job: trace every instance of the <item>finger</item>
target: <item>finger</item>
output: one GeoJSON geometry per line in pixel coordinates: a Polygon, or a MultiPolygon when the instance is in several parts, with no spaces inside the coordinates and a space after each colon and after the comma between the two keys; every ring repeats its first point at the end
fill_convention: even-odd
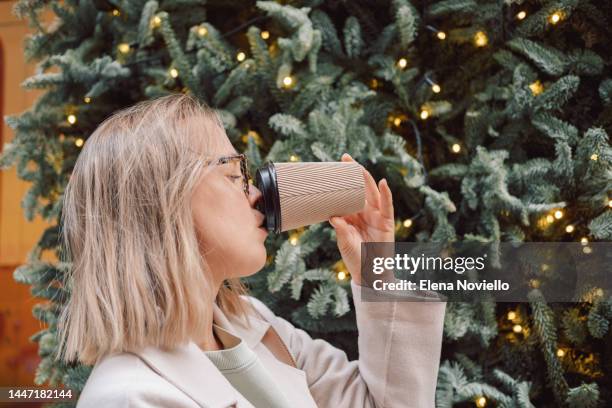
{"type": "Polygon", "coordinates": [[[379,182],[379,186],[381,193],[381,204],[380,211],[382,216],[389,219],[394,219],[394,211],[392,197],[392,193],[387,181],[385,177],[379,182]]]}

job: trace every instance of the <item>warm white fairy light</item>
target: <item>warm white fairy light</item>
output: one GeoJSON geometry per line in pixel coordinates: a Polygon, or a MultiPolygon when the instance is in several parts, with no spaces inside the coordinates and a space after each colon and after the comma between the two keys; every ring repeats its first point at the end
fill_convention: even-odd
{"type": "Polygon", "coordinates": [[[551,216],[550,214],[546,216],[546,220],[548,223],[552,223],[554,222],[554,218],[552,214],[551,216]]]}
{"type": "Polygon", "coordinates": [[[69,114],[67,117],[67,121],[72,125],[76,123],[77,119],[75,115],[73,114],[69,114]]]}
{"type": "Polygon", "coordinates": [[[112,15],[115,16],[119,16],[121,14],[119,10],[117,9],[113,9],[112,11],[112,15]]]}
{"type": "Polygon", "coordinates": [[[480,396],[482,397],[477,398],[475,402],[477,407],[482,408],[483,408],[486,406],[487,402],[486,398],[484,396],[480,396]]]}
{"type": "Polygon", "coordinates": [[[564,214],[563,211],[559,210],[557,210],[554,212],[554,216],[556,219],[560,219],[562,218],[564,214]]]}
{"type": "Polygon", "coordinates": [[[89,97],[84,97],[84,102],[88,104],[91,103],[91,98],[89,97]]]}
{"type": "Polygon", "coordinates": [[[581,243],[581,244],[585,245],[589,243],[587,242],[589,242],[587,237],[582,237],[580,241],[581,243]]]}
{"type": "Polygon", "coordinates": [[[199,36],[206,36],[208,32],[207,28],[203,26],[202,26],[198,28],[197,32],[199,36]]]}
{"type": "Polygon", "coordinates": [[[562,348],[559,348],[556,353],[557,356],[560,357],[564,357],[566,353],[562,348]]]}
{"type": "Polygon", "coordinates": [[[608,202],[608,207],[612,208],[612,200],[611,198],[608,202]]]}
{"type": "Polygon", "coordinates": [[[398,67],[402,68],[402,69],[406,67],[408,63],[406,58],[400,58],[397,62],[398,67]]]}
{"type": "Polygon", "coordinates": [[[538,80],[535,81],[529,85],[530,90],[531,90],[533,95],[538,95],[542,93],[543,91],[543,87],[542,83],[538,80]]]}
{"type": "Polygon", "coordinates": [[[171,68],[169,71],[170,76],[173,78],[177,78],[179,74],[177,69],[175,68],[171,68]]]}
{"type": "Polygon", "coordinates": [[[594,153],[594,155],[593,153],[590,157],[590,159],[593,161],[597,161],[598,159],[598,155],[594,153]]]}
{"type": "Polygon", "coordinates": [[[439,84],[436,84],[434,83],[431,88],[434,93],[439,93],[441,92],[441,88],[439,84]]]}
{"type": "Polygon", "coordinates": [[[82,147],[84,143],[84,140],[81,138],[77,138],[75,141],[75,145],[78,147],[82,147]]]}
{"type": "Polygon", "coordinates": [[[517,315],[515,311],[509,311],[507,315],[507,319],[509,320],[513,320],[516,319],[517,315]]]}
{"type": "Polygon", "coordinates": [[[424,107],[422,109],[421,107],[420,115],[419,115],[421,119],[425,120],[426,119],[430,116],[430,112],[428,108],[424,107]]]}
{"type": "Polygon", "coordinates": [[[162,21],[160,17],[156,15],[151,20],[151,27],[156,28],[160,26],[162,21]]]}
{"type": "Polygon", "coordinates": [[[410,228],[412,226],[413,222],[411,219],[407,219],[403,221],[403,226],[406,228],[410,228]]]}
{"type": "Polygon", "coordinates": [[[270,36],[270,35],[269,31],[262,31],[260,35],[261,35],[261,38],[265,40],[269,38],[270,36]]]}
{"type": "Polygon", "coordinates": [[[481,31],[478,31],[474,36],[474,41],[477,47],[483,47],[487,45],[488,43],[488,38],[485,32],[481,31]]]}
{"type": "Polygon", "coordinates": [[[575,228],[573,225],[567,225],[565,229],[566,232],[569,233],[573,232],[575,228]]]}
{"type": "Polygon", "coordinates": [[[236,56],[237,60],[241,62],[245,60],[246,56],[247,55],[243,52],[241,51],[239,52],[238,52],[236,56]]]}
{"type": "Polygon", "coordinates": [[[525,18],[527,13],[525,11],[521,11],[516,15],[517,19],[522,20],[525,18]]]}
{"type": "Polygon", "coordinates": [[[122,43],[118,45],[118,49],[121,53],[126,54],[130,51],[130,45],[127,43],[122,43]]]}
{"type": "Polygon", "coordinates": [[[441,40],[444,40],[446,37],[446,33],[443,31],[438,31],[437,34],[437,38],[441,40]]]}
{"type": "Polygon", "coordinates": [[[288,88],[289,87],[293,85],[294,81],[294,79],[290,76],[285,76],[282,81],[284,87],[288,88]]]}
{"type": "Polygon", "coordinates": [[[299,157],[297,155],[293,154],[291,154],[289,159],[291,162],[295,162],[299,161],[299,157]]]}
{"type": "Polygon", "coordinates": [[[553,24],[557,24],[561,19],[561,13],[557,11],[558,12],[554,12],[549,18],[549,21],[553,24]]]}
{"type": "Polygon", "coordinates": [[[337,278],[340,280],[345,280],[347,277],[347,275],[345,271],[339,271],[337,274],[337,278]]]}
{"type": "Polygon", "coordinates": [[[523,331],[523,329],[521,325],[519,324],[517,324],[513,326],[513,330],[515,333],[519,333],[523,331]]]}
{"type": "Polygon", "coordinates": [[[456,143],[452,145],[451,150],[455,153],[459,153],[461,151],[461,147],[460,144],[456,143]]]}

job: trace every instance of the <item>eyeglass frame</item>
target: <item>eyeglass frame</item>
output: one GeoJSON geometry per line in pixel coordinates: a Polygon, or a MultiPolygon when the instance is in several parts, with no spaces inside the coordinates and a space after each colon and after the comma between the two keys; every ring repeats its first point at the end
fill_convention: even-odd
{"type": "Polygon", "coordinates": [[[227,164],[230,160],[239,159],[240,161],[240,168],[243,178],[243,190],[247,197],[248,198],[250,194],[249,184],[250,174],[248,168],[248,163],[246,155],[242,153],[237,154],[222,156],[216,159],[212,160],[215,165],[227,164]]]}

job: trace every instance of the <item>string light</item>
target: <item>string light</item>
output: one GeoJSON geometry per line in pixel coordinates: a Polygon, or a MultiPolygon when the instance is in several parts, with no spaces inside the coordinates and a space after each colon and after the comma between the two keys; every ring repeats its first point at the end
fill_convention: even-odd
{"type": "Polygon", "coordinates": [[[84,97],[84,102],[88,104],[91,102],[91,98],[89,97],[84,97]]]}
{"type": "Polygon", "coordinates": [[[480,396],[482,397],[477,398],[475,402],[477,407],[482,408],[486,406],[487,402],[486,398],[484,396],[480,396]]]}
{"type": "Polygon", "coordinates": [[[69,114],[67,117],[67,121],[72,125],[74,125],[76,123],[77,119],[75,115],[73,114],[69,114]]]}
{"type": "Polygon", "coordinates": [[[590,254],[592,252],[592,248],[588,246],[584,246],[586,247],[583,247],[583,253],[588,254],[590,254]]]}
{"type": "Polygon", "coordinates": [[[298,242],[299,236],[296,232],[290,234],[289,241],[292,244],[290,245],[296,246],[298,242]]]}
{"type": "Polygon", "coordinates": [[[413,223],[411,219],[407,219],[403,221],[403,225],[405,228],[409,228],[411,227],[413,223]]]}
{"type": "Polygon", "coordinates": [[[430,116],[430,112],[428,108],[422,106],[420,114],[420,118],[423,120],[425,120],[430,116]]]}
{"type": "Polygon", "coordinates": [[[126,54],[130,51],[130,45],[127,43],[122,43],[118,45],[118,49],[121,53],[126,54]]]}
{"type": "Polygon", "coordinates": [[[292,77],[290,76],[285,76],[282,81],[284,87],[287,88],[291,87],[293,85],[294,81],[292,77]]]}
{"type": "Polygon", "coordinates": [[[612,200],[611,198],[608,202],[608,207],[612,208],[612,200]]]}
{"type": "Polygon", "coordinates": [[[454,153],[459,153],[461,150],[461,146],[457,143],[456,143],[452,145],[452,148],[451,148],[454,153]]]}
{"type": "Polygon", "coordinates": [[[517,324],[513,326],[513,330],[515,333],[519,333],[523,331],[523,329],[521,325],[519,324],[517,324]]]}
{"type": "Polygon", "coordinates": [[[545,263],[544,262],[541,266],[541,270],[544,272],[545,272],[549,269],[549,265],[545,263]]]}
{"type": "Polygon", "coordinates": [[[243,61],[245,60],[246,56],[247,55],[243,52],[242,51],[238,52],[236,57],[238,61],[242,62],[243,61]]]}
{"type": "Polygon", "coordinates": [[[518,20],[523,20],[526,16],[527,13],[524,11],[520,11],[516,16],[518,20]]]}
{"type": "Polygon", "coordinates": [[[536,80],[536,81],[530,84],[529,87],[533,94],[534,95],[538,95],[543,92],[543,87],[542,83],[538,80],[536,80]]]}
{"type": "Polygon", "coordinates": [[[564,357],[566,353],[562,348],[559,348],[556,353],[557,356],[560,357],[564,357]]]}
{"type": "Polygon", "coordinates": [[[199,27],[197,31],[198,35],[202,37],[207,35],[208,31],[206,27],[202,26],[200,27],[199,27]]]}
{"type": "Polygon", "coordinates": [[[346,272],[344,271],[339,271],[337,274],[337,278],[340,280],[345,280],[347,276],[346,272]]]}
{"type": "Polygon", "coordinates": [[[242,136],[242,140],[244,143],[248,143],[249,136],[250,137],[252,137],[254,141],[257,145],[260,145],[261,141],[261,137],[260,136],[257,132],[253,130],[249,130],[246,134],[242,136]]]}
{"type": "Polygon", "coordinates": [[[479,31],[475,34],[474,39],[476,46],[481,47],[485,47],[488,43],[488,38],[486,34],[482,31],[479,31]]]}
{"type": "Polygon", "coordinates": [[[581,244],[585,245],[589,243],[587,242],[589,242],[587,237],[582,237],[580,241],[581,243],[581,244]]]}
{"type": "Polygon", "coordinates": [[[402,122],[402,119],[399,117],[395,117],[393,120],[393,124],[396,126],[400,126],[402,122]]]}
{"type": "Polygon", "coordinates": [[[438,31],[437,34],[437,38],[441,40],[444,40],[446,37],[446,33],[443,31],[438,31]]]}
{"type": "Polygon", "coordinates": [[[516,312],[514,311],[509,311],[507,315],[507,319],[510,320],[514,320],[517,316],[516,312]]]}
{"type": "Polygon", "coordinates": [[[173,78],[177,78],[179,74],[177,69],[175,68],[171,68],[169,72],[170,76],[173,78]]]}
{"type": "Polygon", "coordinates": [[[405,58],[400,58],[397,62],[398,67],[401,67],[399,68],[404,69],[407,65],[407,59],[405,58]]]}
{"type": "Polygon", "coordinates": [[[592,154],[590,157],[591,160],[593,161],[597,161],[598,159],[598,155],[596,154],[592,154]]]}
{"type": "Polygon", "coordinates": [[[549,215],[546,216],[546,220],[548,223],[552,223],[554,222],[554,218],[553,216],[549,214],[549,215]]]}
{"type": "Polygon", "coordinates": [[[376,78],[372,78],[369,84],[371,89],[377,89],[379,87],[379,83],[377,79],[376,78]]]}
{"type": "Polygon", "coordinates": [[[119,10],[117,9],[113,9],[112,11],[112,15],[115,16],[119,16],[121,14],[119,10]]]}
{"type": "Polygon", "coordinates": [[[558,12],[554,12],[551,16],[550,14],[549,20],[551,24],[556,24],[560,21],[562,17],[561,13],[557,11],[558,12]]]}
{"type": "Polygon", "coordinates": [[[441,88],[440,85],[436,84],[433,84],[432,87],[432,91],[435,93],[439,93],[441,92],[441,88]]]}
{"type": "Polygon", "coordinates": [[[267,31],[262,31],[260,35],[262,39],[266,40],[267,39],[270,37],[270,33],[267,31]]]}
{"type": "Polygon", "coordinates": [[[569,233],[573,232],[575,228],[574,227],[573,225],[567,225],[565,229],[566,232],[569,233]]]}
{"type": "Polygon", "coordinates": [[[289,159],[291,162],[295,162],[299,161],[299,157],[297,155],[291,154],[289,159]]]}
{"type": "Polygon", "coordinates": [[[531,279],[530,281],[530,285],[531,287],[536,289],[540,287],[540,281],[537,279],[531,279]]]}
{"type": "Polygon", "coordinates": [[[156,15],[151,20],[151,27],[156,28],[160,26],[161,24],[161,19],[160,17],[156,15]]]}
{"type": "Polygon", "coordinates": [[[557,219],[561,219],[563,216],[563,211],[559,210],[556,210],[554,213],[554,217],[557,219]]]}
{"type": "Polygon", "coordinates": [[[77,138],[75,141],[75,145],[78,147],[82,147],[84,143],[84,140],[81,138],[77,138]]]}

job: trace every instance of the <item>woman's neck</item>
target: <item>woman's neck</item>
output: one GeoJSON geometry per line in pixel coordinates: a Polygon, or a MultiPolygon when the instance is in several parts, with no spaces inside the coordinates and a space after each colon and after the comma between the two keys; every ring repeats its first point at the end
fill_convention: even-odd
{"type": "Polygon", "coordinates": [[[212,332],[211,330],[212,338],[207,338],[197,344],[204,351],[214,351],[223,350],[224,346],[222,342],[218,337],[213,327],[212,332]]]}

